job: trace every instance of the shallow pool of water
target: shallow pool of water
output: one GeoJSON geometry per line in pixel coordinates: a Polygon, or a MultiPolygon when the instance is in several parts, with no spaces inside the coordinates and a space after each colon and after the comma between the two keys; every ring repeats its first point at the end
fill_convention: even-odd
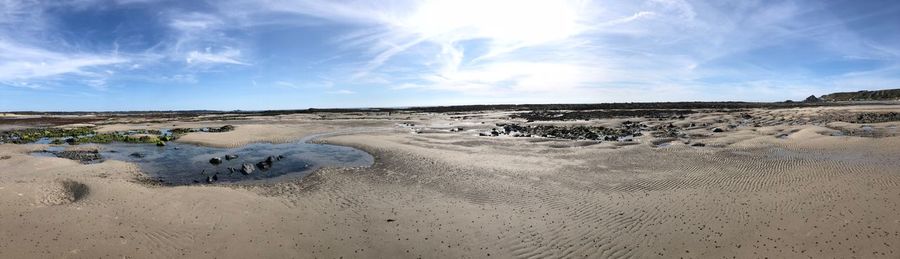
{"type": "MultiPolygon", "coordinates": [[[[373,164],[374,158],[366,152],[350,147],[322,144],[313,144],[303,141],[295,143],[275,144],[262,143],[252,144],[237,148],[218,148],[170,142],[166,146],[160,147],[151,144],[123,143],[100,144],[100,153],[105,160],[109,159],[136,163],[145,174],[164,183],[177,185],[197,183],[206,183],[214,178],[216,182],[229,182],[266,179],[276,177],[301,177],[320,167],[346,167],[369,166],[373,164]],[[270,157],[276,158],[268,169],[258,167],[259,163],[270,157]],[[247,174],[240,172],[244,163],[253,165],[254,172],[247,174]],[[220,164],[209,163],[214,156],[222,159],[220,164]],[[227,160],[225,155],[238,155],[235,159],[227,160]]],[[[54,146],[47,150],[58,151],[66,146],[54,146]]],[[[35,155],[48,155],[48,153],[36,153],[35,155]]]]}

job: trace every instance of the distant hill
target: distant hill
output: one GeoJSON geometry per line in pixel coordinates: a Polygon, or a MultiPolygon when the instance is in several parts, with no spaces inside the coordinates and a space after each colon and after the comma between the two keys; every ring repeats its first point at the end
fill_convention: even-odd
{"type": "Polygon", "coordinates": [[[867,91],[849,92],[841,92],[824,95],[819,99],[826,101],[891,101],[900,100],[900,89],[888,89],[886,90],[867,91]]]}

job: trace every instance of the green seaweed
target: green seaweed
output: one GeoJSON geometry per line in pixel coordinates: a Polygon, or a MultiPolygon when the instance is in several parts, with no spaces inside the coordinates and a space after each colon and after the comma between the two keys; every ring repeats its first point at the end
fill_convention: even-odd
{"type": "Polygon", "coordinates": [[[22,144],[33,143],[43,138],[48,138],[52,139],[51,144],[57,145],[65,143],[73,145],[85,143],[92,143],[105,144],[115,142],[155,144],[162,146],[168,141],[173,141],[188,133],[204,131],[209,132],[225,132],[233,130],[235,126],[227,125],[219,128],[205,128],[201,129],[181,128],[172,129],[170,135],[164,134],[161,130],[145,129],[100,133],[96,132],[93,127],[63,128],[38,128],[20,129],[0,132],[0,143],[7,143],[22,144]]]}

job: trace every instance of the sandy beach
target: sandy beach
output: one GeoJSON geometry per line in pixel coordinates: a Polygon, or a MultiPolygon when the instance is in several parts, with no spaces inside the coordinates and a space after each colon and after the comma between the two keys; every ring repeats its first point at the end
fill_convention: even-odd
{"type": "Polygon", "coordinates": [[[385,114],[353,114],[250,116],[223,121],[116,122],[97,125],[99,131],[235,125],[235,130],[223,133],[191,132],[175,142],[218,147],[237,147],[251,143],[289,143],[313,134],[341,132],[312,140],[365,150],[376,159],[370,167],[321,168],[300,179],[166,186],[141,181],[141,167],[114,159],[88,165],[64,158],[34,156],[28,153],[49,147],[43,144],[0,144],[0,258],[649,258],[900,258],[900,171],[898,121],[847,122],[845,114],[900,112],[898,105],[745,109],[732,111],[702,110],[679,117],[657,118],[640,117],[563,121],[527,121],[504,111],[477,111],[458,113],[420,112],[385,114]],[[489,133],[499,124],[614,127],[639,122],[643,134],[631,140],[605,141],[489,133]],[[653,136],[677,129],[678,136],[653,136]]]}

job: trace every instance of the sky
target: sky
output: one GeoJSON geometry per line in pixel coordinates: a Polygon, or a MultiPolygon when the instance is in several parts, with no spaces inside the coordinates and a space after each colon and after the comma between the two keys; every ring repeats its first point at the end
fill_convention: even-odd
{"type": "Polygon", "coordinates": [[[723,1],[715,0],[420,0],[416,1],[330,0],[63,0],[0,0],[0,111],[82,111],[211,109],[218,110],[253,110],[340,107],[392,107],[475,104],[640,102],[661,101],[778,101],[842,91],[900,88],[900,3],[893,0],[846,1],[764,0],[723,1]]]}

